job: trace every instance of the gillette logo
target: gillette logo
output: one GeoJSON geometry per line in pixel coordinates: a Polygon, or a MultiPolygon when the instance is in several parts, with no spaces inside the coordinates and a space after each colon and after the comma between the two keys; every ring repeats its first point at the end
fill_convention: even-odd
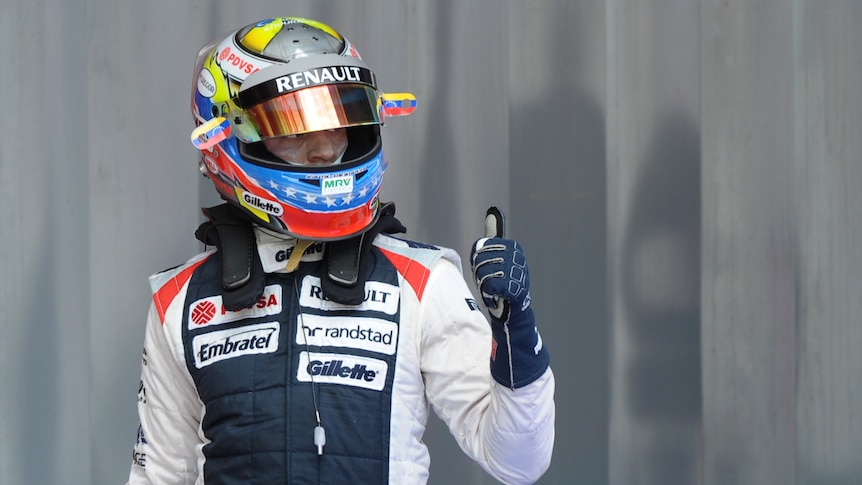
{"type": "Polygon", "coordinates": [[[345,385],[380,391],[385,385],[388,366],[386,362],[381,360],[346,354],[327,354],[303,352],[300,355],[297,379],[302,382],[325,383],[339,385],[345,385]]]}
{"type": "Polygon", "coordinates": [[[376,371],[368,369],[366,365],[356,364],[352,367],[343,366],[343,360],[335,360],[323,362],[316,360],[309,363],[306,370],[311,376],[334,376],[351,379],[362,380],[369,382],[375,381],[376,371]]]}
{"type": "Polygon", "coordinates": [[[284,210],[282,206],[275,202],[261,198],[249,192],[243,191],[242,196],[243,201],[246,205],[272,215],[277,216],[281,216],[284,210]]]}

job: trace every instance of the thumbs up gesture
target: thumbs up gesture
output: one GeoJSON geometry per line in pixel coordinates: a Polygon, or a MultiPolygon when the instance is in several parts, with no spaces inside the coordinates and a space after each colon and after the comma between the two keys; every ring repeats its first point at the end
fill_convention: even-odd
{"type": "Polygon", "coordinates": [[[530,306],[529,287],[529,272],[523,250],[515,240],[505,239],[505,217],[498,208],[492,207],[487,210],[485,221],[485,237],[476,241],[471,252],[471,265],[477,287],[481,293],[483,301],[492,317],[501,322],[509,321],[512,311],[522,313],[530,306]]]}
{"type": "Polygon", "coordinates": [[[505,217],[498,208],[492,207],[487,210],[485,218],[485,236],[476,241],[471,249],[470,262],[475,282],[490,316],[493,338],[491,357],[491,374],[498,382],[513,389],[526,385],[540,377],[549,364],[549,355],[536,328],[529,290],[529,271],[523,249],[518,242],[505,238],[505,217]]]}

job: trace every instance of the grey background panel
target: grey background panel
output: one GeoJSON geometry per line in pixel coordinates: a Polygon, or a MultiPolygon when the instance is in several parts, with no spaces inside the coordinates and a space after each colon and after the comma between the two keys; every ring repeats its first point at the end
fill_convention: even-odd
{"type": "Polygon", "coordinates": [[[798,344],[796,419],[797,423],[797,483],[827,485],[859,482],[862,478],[862,462],[859,458],[862,447],[862,354],[859,350],[862,339],[860,284],[862,269],[862,139],[862,99],[857,93],[862,77],[862,35],[856,23],[862,14],[862,3],[847,1],[821,5],[815,2],[800,2],[796,5],[794,23],[798,35],[795,52],[795,114],[796,154],[793,173],[795,223],[793,228],[797,246],[798,344]]]}
{"type": "Polygon", "coordinates": [[[794,83],[794,46],[793,9],[780,0],[752,4],[745,2],[710,2],[702,6],[701,60],[703,113],[703,276],[702,280],[703,328],[704,484],[745,483],[795,483],[796,428],[795,424],[796,362],[796,266],[793,235],[794,83]]]}
{"type": "Polygon", "coordinates": [[[685,1],[657,2],[608,2],[608,65],[609,105],[617,108],[608,110],[608,218],[612,340],[610,346],[612,402],[610,419],[609,484],[639,484],[698,483],[701,433],[700,276],[700,229],[701,225],[700,182],[700,100],[698,4],[685,1]]]}
{"type": "MultiPolygon", "coordinates": [[[[454,247],[466,258],[487,206],[498,205],[508,213],[510,234],[521,241],[529,257],[536,311],[557,379],[557,440],[551,467],[540,484],[755,484],[844,485],[862,483],[862,326],[859,321],[862,278],[862,49],[862,4],[854,0],[577,0],[365,1],[329,0],[285,2],[165,1],[120,3],[103,0],[2,0],[0,12],[0,269],[0,484],[122,484],[128,472],[137,421],[135,408],[149,274],[183,262],[201,248],[191,234],[201,218],[199,208],[219,201],[200,173],[189,140],[192,63],[201,44],[233,28],[274,15],[306,16],[328,22],[351,39],[377,74],[382,90],[415,92],[420,106],[411,117],[391,120],[383,130],[388,167],[383,190],[414,239],[454,247]]],[[[463,455],[439,420],[432,419],[425,437],[432,454],[431,483],[495,483],[463,455]]]]}

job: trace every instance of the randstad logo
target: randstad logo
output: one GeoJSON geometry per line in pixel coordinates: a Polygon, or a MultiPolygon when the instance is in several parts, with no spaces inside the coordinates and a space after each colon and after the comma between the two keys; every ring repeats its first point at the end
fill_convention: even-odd
{"type": "Polygon", "coordinates": [[[380,391],[385,385],[388,368],[386,361],[347,354],[319,353],[300,352],[299,367],[297,373],[297,379],[302,382],[326,383],[330,384],[351,386],[380,391]]]}
{"type": "Polygon", "coordinates": [[[295,338],[295,342],[300,345],[308,344],[318,346],[349,348],[361,349],[388,355],[392,355],[396,352],[399,326],[394,322],[373,318],[353,317],[348,320],[337,317],[331,317],[309,314],[302,317],[302,326],[297,326],[295,338]]]}
{"type": "Polygon", "coordinates": [[[347,175],[345,176],[325,178],[321,180],[321,191],[322,195],[328,195],[349,193],[353,191],[353,175],[347,175]]]}

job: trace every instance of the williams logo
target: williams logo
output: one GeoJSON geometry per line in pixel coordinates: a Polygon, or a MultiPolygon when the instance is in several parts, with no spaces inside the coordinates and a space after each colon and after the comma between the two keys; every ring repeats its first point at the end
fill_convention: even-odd
{"type": "Polygon", "coordinates": [[[192,345],[194,353],[195,364],[198,369],[220,361],[246,355],[272,353],[278,350],[280,326],[278,322],[245,326],[232,329],[212,332],[196,336],[193,340],[192,345]]]}
{"type": "Polygon", "coordinates": [[[315,353],[301,352],[299,359],[299,366],[297,374],[297,379],[302,382],[325,383],[339,385],[345,385],[379,391],[385,386],[388,368],[387,363],[380,360],[345,354],[315,353]]]}

